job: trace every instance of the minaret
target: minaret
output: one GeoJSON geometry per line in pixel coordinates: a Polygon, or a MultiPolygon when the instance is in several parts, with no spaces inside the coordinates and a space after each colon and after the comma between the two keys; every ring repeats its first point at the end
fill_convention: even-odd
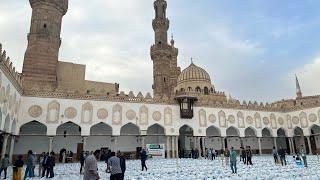
{"type": "Polygon", "coordinates": [[[302,93],[299,82],[297,76],[295,76],[296,78],[296,92],[297,98],[302,98],[302,93]]]}
{"type": "Polygon", "coordinates": [[[163,0],[156,0],[154,3],[155,17],[152,23],[153,28],[155,33],[155,43],[151,46],[150,55],[151,53],[151,58],[153,62],[153,77],[154,81],[153,86],[154,97],[158,97],[160,98],[164,96],[168,97],[172,96],[173,89],[175,86],[177,78],[180,73],[180,68],[177,67],[177,61],[178,49],[174,47],[174,43],[173,39],[168,45],[168,37],[169,21],[166,16],[167,1],[163,0]]]}
{"type": "Polygon", "coordinates": [[[28,39],[28,44],[24,59],[23,68],[22,72],[24,81],[24,86],[25,90],[35,90],[54,91],[57,86],[57,68],[59,49],[61,44],[61,40],[60,35],[61,31],[62,17],[66,14],[68,7],[68,0],[29,0],[30,4],[32,8],[32,16],[31,20],[30,31],[27,37],[28,39]]]}

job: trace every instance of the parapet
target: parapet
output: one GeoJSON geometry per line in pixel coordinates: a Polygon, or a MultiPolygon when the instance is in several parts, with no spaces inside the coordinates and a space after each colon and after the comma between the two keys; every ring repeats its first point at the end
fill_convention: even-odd
{"type": "Polygon", "coordinates": [[[68,0],[29,0],[30,4],[32,8],[38,3],[46,3],[55,5],[56,7],[62,11],[63,15],[65,15],[68,9],[68,0]]]}

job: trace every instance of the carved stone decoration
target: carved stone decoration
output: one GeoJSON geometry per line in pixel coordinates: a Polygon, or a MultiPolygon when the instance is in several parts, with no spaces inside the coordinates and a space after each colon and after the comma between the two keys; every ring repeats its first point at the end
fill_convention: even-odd
{"type": "Polygon", "coordinates": [[[296,125],[297,124],[299,124],[299,117],[295,116],[293,117],[292,118],[292,123],[296,125]]]}
{"type": "Polygon", "coordinates": [[[74,119],[77,115],[77,110],[73,107],[69,107],[65,109],[64,114],[67,119],[74,119]]]}
{"type": "Polygon", "coordinates": [[[89,102],[86,103],[82,105],[81,121],[83,123],[89,124],[92,123],[93,115],[93,107],[91,103],[89,102]]]}
{"type": "Polygon", "coordinates": [[[277,129],[277,122],[275,114],[272,113],[270,116],[271,126],[273,129],[277,129]]]}
{"type": "Polygon", "coordinates": [[[8,98],[9,106],[10,111],[13,105],[13,96],[11,95],[10,94],[8,98]]]}
{"type": "Polygon", "coordinates": [[[219,122],[220,127],[226,127],[226,116],[225,112],[221,110],[218,114],[219,122]]]}
{"type": "Polygon", "coordinates": [[[216,116],[214,114],[210,114],[208,118],[209,122],[214,123],[216,122],[216,116]]]}
{"type": "Polygon", "coordinates": [[[142,125],[148,125],[148,108],[144,105],[140,107],[139,112],[139,124],[142,125]]]}
{"type": "Polygon", "coordinates": [[[256,128],[261,128],[262,127],[262,123],[260,114],[259,113],[255,113],[254,117],[255,123],[256,128]]]}
{"type": "Polygon", "coordinates": [[[244,116],[242,112],[239,111],[237,114],[238,123],[238,127],[240,128],[244,128],[245,126],[244,116]]]}
{"type": "Polygon", "coordinates": [[[229,115],[228,118],[228,122],[230,122],[232,124],[236,123],[235,122],[235,117],[233,115],[229,115]]]}
{"type": "Polygon", "coordinates": [[[126,116],[128,120],[134,120],[136,117],[136,112],[133,110],[129,110],[126,112],[126,116]]]}
{"type": "Polygon", "coordinates": [[[30,107],[28,111],[29,115],[34,118],[36,118],[40,116],[41,116],[42,112],[42,108],[38,105],[34,105],[30,107]]]}
{"type": "Polygon", "coordinates": [[[115,125],[120,125],[122,122],[122,106],[118,104],[117,104],[113,106],[112,111],[112,124],[115,125]]]}
{"type": "Polygon", "coordinates": [[[10,95],[10,85],[8,84],[6,89],[5,98],[7,101],[10,95]]]}
{"type": "Polygon", "coordinates": [[[161,113],[159,111],[155,111],[155,113],[154,111],[152,115],[153,119],[153,120],[158,121],[162,120],[161,119],[161,113]]]}
{"type": "Polygon", "coordinates": [[[263,117],[263,121],[264,125],[269,125],[270,122],[268,117],[263,117]]]}
{"type": "Polygon", "coordinates": [[[253,122],[253,118],[251,116],[247,116],[246,121],[247,124],[252,124],[253,122]]]}
{"type": "Polygon", "coordinates": [[[59,121],[60,108],[60,104],[55,100],[53,101],[48,104],[47,113],[46,122],[49,123],[58,123],[59,121]]]}
{"type": "Polygon", "coordinates": [[[292,120],[290,115],[287,115],[287,123],[288,129],[292,129],[292,120]]]}
{"type": "Polygon", "coordinates": [[[206,111],[204,109],[200,109],[199,112],[199,123],[200,127],[206,127],[207,126],[207,122],[206,111]]]}
{"type": "Polygon", "coordinates": [[[308,125],[307,114],[305,112],[301,112],[299,115],[300,120],[302,128],[303,127],[304,128],[308,127],[308,125]]]}
{"type": "Polygon", "coordinates": [[[0,95],[0,99],[1,103],[4,103],[5,97],[5,87],[1,87],[0,95]]]}
{"type": "Polygon", "coordinates": [[[170,107],[166,107],[168,108],[165,108],[164,113],[164,123],[167,127],[168,126],[172,125],[172,109],[170,107]]]}
{"type": "Polygon", "coordinates": [[[279,117],[278,120],[279,125],[284,125],[284,119],[281,117],[279,117]]]}
{"type": "Polygon", "coordinates": [[[102,108],[97,111],[97,115],[98,119],[103,120],[101,119],[106,119],[108,116],[108,111],[104,108],[102,108]]]}
{"type": "MultiPolygon", "coordinates": [[[[8,102],[4,103],[3,108],[3,113],[5,116],[8,112],[8,103],[6,103],[8,102]]],[[[41,112],[42,114],[42,110],[41,108],[41,112]]],[[[41,114],[40,113],[40,115],[41,115],[41,114]]]]}
{"type": "Polygon", "coordinates": [[[316,122],[317,120],[317,115],[315,113],[311,113],[309,116],[309,121],[312,122],[316,122]]]}

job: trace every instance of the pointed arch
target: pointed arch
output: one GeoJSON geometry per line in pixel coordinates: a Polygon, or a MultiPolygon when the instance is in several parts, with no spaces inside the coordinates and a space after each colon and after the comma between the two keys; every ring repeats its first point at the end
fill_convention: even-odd
{"type": "Polygon", "coordinates": [[[129,135],[134,135],[139,136],[140,134],[140,128],[136,125],[132,123],[129,123],[125,124],[125,125],[121,127],[120,131],[120,135],[128,136],[129,135]]]}
{"type": "Polygon", "coordinates": [[[299,127],[295,127],[293,131],[294,136],[302,136],[300,137],[304,136],[303,130],[299,127]]]}
{"type": "Polygon", "coordinates": [[[310,128],[310,135],[320,135],[320,126],[314,124],[314,126],[313,124],[310,128]]]}
{"type": "Polygon", "coordinates": [[[152,125],[147,128],[147,135],[165,135],[165,128],[159,124],[157,123],[156,123],[152,125]]]}
{"type": "Polygon", "coordinates": [[[46,135],[47,133],[47,126],[44,124],[38,121],[34,121],[36,120],[23,124],[22,126],[20,126],[19,134],[20,136],[23,135],[46,135]]]}
{"type": "Polygon", "coordinates": [[[287,134],[285,130],[283,128],[279,128],[277,131],[277,136],[280,137],[286,137],[287,135],[285,134],[287,134]]]}
{"type": "Polygon", "coordinates": [[[221,136],[221,132],[220,129],[213,125],[209,127],[206,129],[206,136],[216,137],[220,137],[221,136]]]}
{"type": "Polygon", "coordinates": [[[250,126],[246,128],[245,131],[245,136],[248,137],[256,137],[257,135],[256,130],[252,127],[250,126]]]}
{"type": "Polygon", "coordinates": [[[226,131],[226,135],[230,137],[236,137],[240,136],[239,130],[235,127],[234,126],[230,126],[226,131]]]}
{"type": "Polygon", "coordinates": [[[107,136],[111,136],[112,134],[112,127],[107,124],[103,122],[99,122],[101,123],[98,123],[94,125],[90,128],[90,135],[97,136],[102,136],[100,135],[107,136]]]}
{"type": "Polygon", "coordinates": [[[16,135],[16,120],[14,119],[11,126],[11,134],[16,135]]]}
{"type": "Polygon", "coordinates": [[[194,132],[192,127],[188,125],[184,125],[180,127],[179,130],[179,134],[182,135],[193,136],[193,132],[194,132]]]}
{"type": "Polygon", "coordinates": [[[262,137],[272,137],[272,131],[268,128],[266,127],[262,129],[262,137]]]}
{"type": "Polygon", "coordinates": [[[57,136],[66,135],[76,136],[77,135],[81,135],[81,127],[77,124],[73,123],[75,122],[68,121],[68,122],[62,124],[57,127],[56,132],[57,136]]]}

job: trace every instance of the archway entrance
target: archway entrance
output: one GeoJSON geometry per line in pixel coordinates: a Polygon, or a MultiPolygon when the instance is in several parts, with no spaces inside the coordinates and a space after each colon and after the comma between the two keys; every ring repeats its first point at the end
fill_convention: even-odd
{"type": "Polygon", "coordinates": [[[100,160],[105,160],[106,155],[108,151],[109,150],[110,150],[112,145],[111,142],[112,131],[112,127],[102,122],[95,125],[90,128],[90,135],[87,139],[84,149],[88,151],[96,151],[96,150],[100,151],[100,160]]]}
{"type": "Polygon", "coordinates": [[[253,128],[249,127],[245,129],[245,141],[243,143],[244,147],[249,146],[250,146],[250,148],[254,153],[258,154],[259,152],[259,148],[258,139],[256,133],[256,132],[253,128]]]}
{"type": "Polygon", "coordinates": [[[309,149],[307,145],[306,146],[307,141],[304,136],[303,130],[299,127],[296,127],[294,130],[294,136],[293,138],[296,152],[299,152],[300,149],[303,148],[305,149],[307,154],[309,153],[309,149]]]}
{"type": "Polygon", "coordinates": [[[53,139],[53,152],[58,153],[59,155],[59,162],[63,162],[67,159],[69,161],[71,161],[77,157],[84,150],[83,145],[83,140],[81,136],[81,127],[78,125],[72,122],[67,122],[63,124],[62,124],[58,127],[56,131],[56,135],[53,139]],[[64,151],[66,154],[66,159],[63,159],[63,155],[64,151]],[[70,152],[69,154],[66,152],[70,152]]]}
{"type": "Polygon", "coordinates": [[[207,128],[206,132],[205,145],[206,145],[205,148],[210,148],[214,150],[219,150],[223,148],[221,141],[221,134],[220,130],[216,127],[215,126],[211,126],[207,128]]]}
{"type": "Polygon", "coordinates": [[[262,149],[262,153],[265,154],[271,154],[272,152],[272,151],[274,144],[273,138],[271,132],[268,128],[264,128],[262,131],[261,145],[262,149]]]}
{"type": "Polygon", "coordinates": [[[43,124],[37,121],[32,121],[25,124],[20,127],[19,137],[16,140],[14,151],[13,155],[27,154],[27,151],[30,150],[39,154],[43,152],[48,152],[49,148],[49,138],[45,135],[47,135],[47,127],[43,124]]]}
{"type": "Polygon", "coordinates": [[[281,128],[277,130],[277,138],[276,142],[277,146],[279,149],[282,148],[288,153],[290,153],[290,149],[288,137],[287,139],[286,135],[285,130],[281,128]]]}
{"type": "Polygon", "coordinates": [[[137,158],[139,158],[139,152],[141,151],[142,147],[142,138],[140,135],[140,130],[138,126],[132,123],[129,123],[121,127],[120,132],[120,137],[118,137],[117,142],[117,147],[120,151],[124,152],[127,157],[132,159],[137,158]]]}
{"type": "Polygon", "coordinates": [[[148,144],[165,144],[165,131],[163,127],[157,124],[155,124],[151,126],[147,129],[147,136],[145,140],[145,143],[148,144]]]}
{"type": "Polygon", "coordinates": [[[190,157],[191,152],[192,151],[190,150],[195,148],[195,144],[193,136],[193,130],[190,126],[186,125],[183,125],[179,130],[179,138],[178,142],[179,152],[179,157],[181,158],[185,158],[190,157]]]}
{"type": "Polygon", "coordinates": [[[320,126],[316,125],[313,125],[311,128],[310,142],[311,146],[311,150],[313,154],[318,154],[320,151],[319,152],[320,142],[320,126]]]}
{"type": "Polygon", "coordinates": [[[238,129],[234,127],[230,126],[232,127],[229,127],[226,131],[227,138],[226,136],[225,140],[224,144],[225,143],[224,149],[225,148],[229,148],[234,147],[234,149],[240,149],[241,145],[240,134],[238,129]]]}

